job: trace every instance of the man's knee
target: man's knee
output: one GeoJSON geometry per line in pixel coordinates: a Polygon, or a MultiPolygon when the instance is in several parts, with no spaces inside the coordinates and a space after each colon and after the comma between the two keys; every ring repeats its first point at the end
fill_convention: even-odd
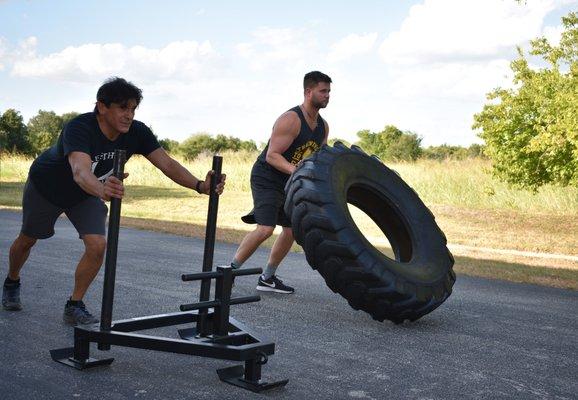
{"type": "Polygon", "coordinates": [[[94,258],[99,259],[103,259],[106,248],[106,238],[102,235],[85,235],[81,238],[84,241],[86,254],[94,258]]]}
{"type": "Polygon", "coordinates": [[[283,227],[282,232],[283,235],[287,238],[293,239],[293,232],[291,227],[283,227]]]}
{"type": "Polygon", "coordinates": [[[273,233],[275,228],[270,226],[258,225],[256,229],[256,232],[259,236],[262,241],[266,240],[267,239],[272,236],[273,233]]]}

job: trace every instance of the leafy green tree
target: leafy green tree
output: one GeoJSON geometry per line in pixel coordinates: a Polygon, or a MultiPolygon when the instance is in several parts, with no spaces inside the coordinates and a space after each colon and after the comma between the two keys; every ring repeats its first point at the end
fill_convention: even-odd
{"type": "Polygon", "coordinates": [[[468,147],[466,147],[444,144],[437,146],[430,146],[424,149],[422,155],[423,158],[438,160],[444,160],[448,159],[455,160],[462,160],[470,158],[480,158],[484,157],[483,150],[485,146],[478,144],[473,144],[468,147]]]}
{"type": "Polygon", "coordinates": [[[166,138],[167,139],[161,139],[160,138],[159,143],[163,149],[169,153],[170,153],[174,154],[178,152],[179,147],[179,143],[178,141],[166,138]]]}
{"type": "Polygon", "coordinates": [[[240,147],[239,150],[246,151],[257,151],[257,147],[256,143],[252,140],[247,140],[249,141],[241,141],[240,147]]]}
{"type": "Polygon", "coordinates": [[[531,68],[522,50],[518,48],[519,57],[511,63],[515,85],[513,89],[498,88],[487,95],[490,103],[485,105],[482,111],[474,116],[474,128],[481,130],[479,135],[486,143],[485,153],[492,159],[494,172],[499,178],[517,186],[535,190],[542,185],[549,183],[561,185],[578,185],[578,15],[574,12],[562,18],[564,28],[559,45],[555,46],[542,37],[532,41],[530,54],[540,58],[545,67],[538,69],[531,68]]]}
{"type": "Polygon", "coordinates": [[[360,139],[356,144],[363,148],[366,152],[374,154],[384,160],[397,161],[412,161],[417,159],[421,154],[422,150],[420,146],[422,139],[416,134],[408,131],[404,132],[392,125],[386,125],[383,131],[375,133],[365,130],[360,131],[356,134],[360,139]]]}
{"type": "Polygon", "coordinates": [[[431,146],[424,149],[422,155],[424,158],[438,160],[444,160],[448,159],[459,160],[465,159],[467,156],[467,149],[463,147],[459,146],[454,146],[446,144],[436,146],[431,146]]]}
{"type": "Polygon", "coordinates": [[[333,146],[334,146],[335,142],[339,141],[340,142],[349,147],[351,146],[351,143],[343,139],[337,138],[331,138],[329,139],[328,140],[328,145],[333,146]]]}
{"type": "Polygon", "coordinates": [[[227,150],[237,151],[242,150],[256,150],[256,144],[252,141],[243,141],[238,138],[221,134],[214,137],[207,133],[202,132],[193,135],[188,138],[179,145],[179,151],[186,159],[193,159],[203,152],[216,153],[227,150]]]}
{"type": "Polygon", "coordinates": [[[67,112],[69,113],[62,114],[61,117],[63,123],[63,127],[65,125],[71,120],[81,114],[77,112],[67,112]]]}
{"type": "Polygon", "coordinates": [[[484,152],[485,150],[485,146],[481,144],[478,144],[474,143],[467,148],[467,157],[470,158],[484,158],[486,157],[484,152]]]}
{"type": "Polygon", "coordinates": [[[33,152],[37,154],[56,143],[63,126],[63,118],[57,115],[52,111],[39,110],[38,114],[31,118],[27,125],[31,147],[33,152]]]}
{"type": "Polygon", "coordinates": [[[13,109],[7,109],[0,117],[0,151],[4,151],[28,154],[30,151],[30,146],[28,138],[28,132],[26,126],[24,125],[23,118],[19,112],[13,109]]]}

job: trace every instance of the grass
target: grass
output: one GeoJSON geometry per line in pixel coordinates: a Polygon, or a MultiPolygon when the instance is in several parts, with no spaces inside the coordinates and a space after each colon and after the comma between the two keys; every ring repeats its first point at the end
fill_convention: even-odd
{"type": "MultiPolygon", "coordinates": [[[[489,172],[490,164],[485,160],[447,161],[443,162],[424,160],[414,163],[387,164],[400,174],[417,192],[432,211],[450,243],[468,246],[564,254],[578,256],[578,188],[544,187],[536,193],[515,189],[495,180],[489,172]]],[[[204,235],[208,198],[179,187],[163,175],[142,157],[135,157],[127,163],[126,170],[130,175],[126,181],[128,194],[122,204],[124,224],[137,227],[198,236],[204,235]]],[[[501,255],[489,255],[469,250],[456,250],[456,271],[467,274],[578,289],[578,263],[573,261],[501,255]]],[[[223,170],[227,175],[227,189],[220,199],[218,222],[218,240],[238,243],[252,226],[242,224],[239,217],[251,209],[252,203],[249,185],[250,169],[256,153],[224,153],[223,170]]],[[[0,160],[0,207],[20,208],[22,189],[31,160],[19,156],[3,155],[0,160]]],[[[384,238],[379,229],[364,213],[353,210],[356,223],[366,236],[384,238]]],[[[181,161],[195,176],[202,177],[210,167],[212,155],[203,155],[193,162],[181,161]]],[[[296,245],[293,250],[301,251],[296,245]]]]}

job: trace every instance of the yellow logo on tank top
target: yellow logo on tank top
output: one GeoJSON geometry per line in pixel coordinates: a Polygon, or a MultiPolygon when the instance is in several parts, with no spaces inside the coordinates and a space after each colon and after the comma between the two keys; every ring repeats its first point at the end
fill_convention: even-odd
{"type": "Polygon", "coordinates": [[[312,154],[320,149],[320,146],[314,141],[311,140],[298,147],[293,154],[291,162],[293,165],[297,165],[300,161],[308,157],[312,154]]]}

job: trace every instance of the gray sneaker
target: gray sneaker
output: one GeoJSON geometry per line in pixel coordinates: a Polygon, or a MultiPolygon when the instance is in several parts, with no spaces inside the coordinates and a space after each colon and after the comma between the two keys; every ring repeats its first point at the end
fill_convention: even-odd
{"type": "Polygon", "coordinates": [[[5,285],[3,287],[2,301],[3,309],[10,311],[18,311],[22,309],[20,298],[20,283],[15,284],[5,285]]]}
{"type": "Polygon", "coordinates": [[[73,325],[87,325],[94,324],[100,321],[92,315],[86,308],[85,304],[80,300],[77,305],[70,304],[69,302],[65,305],[63,317],[64,322],[73,325]]]}
{"type": "Polygon", "coordinates": [[[279,293],[290,294],[294,293],[294,288],[284,284],[283,281],[278,278],[274,275],[268,279],[264,279],[264,275],[261,275],[258,280],[258,284],[256,289],[262,291],[269,291],[279,293]]]}

